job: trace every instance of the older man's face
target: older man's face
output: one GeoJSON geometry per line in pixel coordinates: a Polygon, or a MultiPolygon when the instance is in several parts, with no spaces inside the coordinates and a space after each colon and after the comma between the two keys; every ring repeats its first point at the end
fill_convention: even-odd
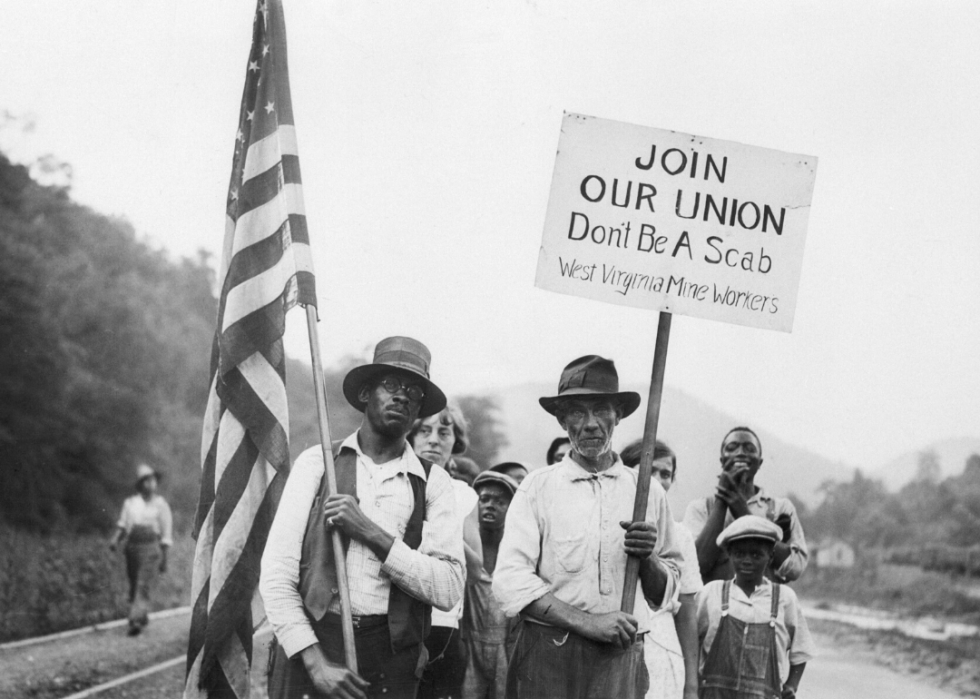
{"type": "Polygon", "coordinates": [[[607,399],[597,398],[595,399],[571,399],[561,405],[561,423],[568,435],[573,450],[588,459],[594,459],[611,449],[613,431],[620,419],[615,405],[607,399]]]}

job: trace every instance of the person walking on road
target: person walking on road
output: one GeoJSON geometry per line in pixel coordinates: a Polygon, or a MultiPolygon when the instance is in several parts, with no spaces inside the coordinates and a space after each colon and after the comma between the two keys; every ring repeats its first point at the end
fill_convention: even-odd
{"type": "Polygon", "coordinates": [[[121,541],[125,540],[124,550],[129,588],[129,635],[136,636],[147,626],[152,594],[159,574],[166,573],[169,547],[173,544],[171,509],[165,499],[157,493],[160,474],[147,464],[140,464],[136,471],[136,494],[128,498],[124,502],[117,526],[110,543],[110,549],[115,552],[121,541]]]}

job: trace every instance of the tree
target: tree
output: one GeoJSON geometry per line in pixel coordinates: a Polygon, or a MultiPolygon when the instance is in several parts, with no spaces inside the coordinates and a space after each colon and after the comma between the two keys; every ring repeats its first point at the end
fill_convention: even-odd
{"type": "Polygon", "coordinates": [[[500,450],[508,444],[505,434],[500,429],[502,424],[498,416],[500,409],[496,399],[488,396],[468,395],[459,398],[458,402],[469,424],[468,434],[470,443],[466,455],[473,460],[484,470],[494,465],[500,450]]]}

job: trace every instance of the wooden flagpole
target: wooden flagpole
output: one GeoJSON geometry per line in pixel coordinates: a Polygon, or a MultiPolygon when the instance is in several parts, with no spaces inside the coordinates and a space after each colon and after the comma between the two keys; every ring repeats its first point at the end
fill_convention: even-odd
{"type": "MultiPolygon", "coordinates": [[[[316,309],[311,305],[305,306],[313,368],[313,374],[318,422],[325,472],[329,494],[337,493],[337,480],[328,421],[326,397],[317,326],[316,309]]],[[[333,527],[331,537],[340,598],[342,630],[346,664],[349,671],[358,672],[349,588],[345,560],[345,555],[340,531],[333,527]]]]}
{"type": "MultiPolygon", "coordinates": [[[[659,316],[658,329],[656,338],[651,381],[648,398],[640,465],[638,471],[636,495],[634,503],[633,522],[645,520],[649,495],[652,466],[658,427],[663,388],[663,383],[672,315],[668,312],[660,311],[659,316]]],[[[627,563],[621,611],[632,614],[634,610],[637,584],[640,566],[640,559],[630,556],[627,563]]]]}

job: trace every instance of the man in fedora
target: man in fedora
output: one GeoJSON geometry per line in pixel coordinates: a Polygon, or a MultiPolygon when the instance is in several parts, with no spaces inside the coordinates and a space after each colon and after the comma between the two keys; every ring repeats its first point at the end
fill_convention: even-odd
{"type": "Polygon", "coordinates": [[[449,610],[461,599],[465,577],[461,523],[457,517],[451,479],[443,469],[417,457],[405,438],[416,419],[439,413],[447,404],[444,394],[429,378],[430,353],[423,344],[411,338],[393,337],[378,342],[373,363],[352,369],[344,379],[343,392],[349,403],[364,415],[359,429],[343,441],[335,452],[338,494],[327,495],[321,446],[306,450],[294,463],[274,519],[262,561],[260,591],[278,643],[269,682],[270,699],[333,697],[348,699],[371,697],[414,697],[426,660],[424,646],[432,607],[449,610]],[[359,671],[345,669],[337,581],[330,538],[334,527],[343,532],[359,671]]]}
{"type": "Polygon", "coordinates": [[[556,417],[571,442],[571,449],[561,462],[529,473],[511,502],[493,581],[493,590],[507,615],[522,615],[507,678],[507,696],[518,699],[644,697],[648,683],[643,658],[642,634],[647,631],[648,603],[655,608],[672,599],[678,578],[680,556],[664,491],[658,483],[652,482],[645,521],[631,523],[637,484],[635,472],[625,467],[611,448],[612,432],[621,419],[633,413],[641,402],[638,393],[619,391],[618,375],[612,361],[590,354],[570,362],[562,372],[557,396],[540,398],[541,407],[556,417]],[[628,556],[640,559],[640,583],[633,613],[620,612],[628,556]]]}

